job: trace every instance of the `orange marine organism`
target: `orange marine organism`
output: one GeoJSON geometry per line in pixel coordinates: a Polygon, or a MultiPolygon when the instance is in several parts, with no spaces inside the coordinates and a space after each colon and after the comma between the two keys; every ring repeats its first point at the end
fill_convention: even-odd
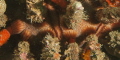
{"type": "Polygon", "coordinates": [[[1,46],[6,43],[10,36],[10,34],[8,30],[6,29],[2,29],[4,30],[0,31],[0,46],[1,46]]]}
{"type": "Polygon", "coordinates": [[[120,6],[120,0],[116,0],[112,1],[110,0],[106,0],[107,3],[112,7],[116,7],[120,6]]]}

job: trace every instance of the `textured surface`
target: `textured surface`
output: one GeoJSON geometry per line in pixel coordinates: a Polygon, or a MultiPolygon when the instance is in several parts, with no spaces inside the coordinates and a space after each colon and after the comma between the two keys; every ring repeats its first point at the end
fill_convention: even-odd
{"type": "Polygon", "coordinates": [[[5,0],[0,0],[0,16],[3,15],[6,10],[6,5],[5,0]]]}
{"type": "Polygon", "coordinates": [[[31,23],[34,22],[40,23],[43,22],[46,9],[45,8],[43,5],[43,4],[42,0],[26,0],[27,5],[26,3],[27,7],[27,19],[31,21],[31,23]]]}

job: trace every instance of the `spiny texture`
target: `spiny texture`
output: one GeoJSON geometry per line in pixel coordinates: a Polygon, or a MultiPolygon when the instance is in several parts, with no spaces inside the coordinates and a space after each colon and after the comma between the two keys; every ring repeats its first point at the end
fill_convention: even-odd
{"type": "Polygon", "coordinates": [[[46,9],[43,5],[43,1],[41,0],[26,0],[27,6],[27,19],[32,21],[31,22],[31,23],[34,22],[40,23],[43,22],[43,21],[45,17],[44,18],[46,11],[46,9]]]}
{"type": "Polygon", "coordinates": [[[32,58],[32,54],[30,52],[29,43],[25,41],[20,41],[18,44],[17,50],[16,48],[14,52],[14,56],[13,60],[35,60],[32,58]]]}
{"type": "Polygon", "coordinates": [[[6,26],[7,16],[4,14],[0,16],[0,27],[5,27],[6,26]]]}
{"type": "Polygon", "coordinates": [[[87,15],[85,15],[84,11],[84,7],[83,7],[81,2],[75,1],[71,1],[69,5],[67,6],[66,11],[67,9],[65,16],[64,15],[65,24],[66,24],[68,28],[76,30],[76,28],[78,25],[77,24],[83,19],[87,20],[85,19],[87,19],[87,15]]]}
{"type": "Polygon", "coordinates": [[[3,15],[6,10],[6,5],[5,0],[0,0],[0,16],[3,15]]]}
{"type": "Polygon", "coordinates": [[[111,31],[109,34],[110,38],[111,38],[108,44],[110,45],[108,46],[114,48],[119,45],[120,45],[120,32],[118,31],[111,31]]]}
{"type": "Polygon", "coordinates": [[[92,60],[104,60],[105,56],[105,53],[101,51],[101,45],[98,41],[98,37],[96,35],[92,34],[90,35],[86,38],[86,39],[89,47],[91,51],[91,54],[90,55],[92,60]]]}
{"type": "Polygon", "coordinates": [[[105,23],[114,23],[119,22],[120,18],[120,8],[118,7],[108,7],[103,9],[102,9],[97,12],[96,15],[99,21],[105,23]]]}
{"type": "Polygon", "coordinates": [[[6,14],[5,16],[4,13],[6,10],[6,5],[5,0],[0,0],[0,28],[3,27],[4,27],[7,25],[5,24],[7,20],[6,14]]]}
{"type": "Polygon", "coordinates": [[[62,51],[60,51],[60,47],[59,43],[60,45],[58,38],[57,37],[53,37],[49,34],[47,34],[44,38],[42,42],[43,42],[44,46],[44,48],[42,50],[42,55],[41,53],[42,57],[40,57],[44,60],[60,60],[60,56],[62,56],[58,53],[62,51]]]}
{"type": "Polygon", "coordinates": [[[105,37],[108,39],[109,37],[109,41],[106,45],[105,43],[104,46],[106,50],[108,53],[117,57],[120,58],[120,47],[119,49],[120,45],[120,32],[116,30],[117,31],[112,31],[108,34],[110,35],[105,37]]]}
{"type": "Polygon", "coordinates": [[[68,49],[66,50],[65,50],[64,54],[67,56],[65,60],[79,60],[79,48],[77,43],[71,43],[68,45],[68,49]]]}

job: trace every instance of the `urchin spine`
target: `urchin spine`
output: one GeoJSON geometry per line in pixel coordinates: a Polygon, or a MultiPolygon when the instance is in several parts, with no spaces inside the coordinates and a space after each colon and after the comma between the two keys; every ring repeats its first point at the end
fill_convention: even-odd
{"type": "Polygon", "coordinates": [[[53,37],[49,34],[47,34],[44,38],[42,42],[44,45],[44,49],[43,47],[42,52],[41,57],[42,55],[41,59],[46,60],[60,60],[61,55],[58,53],[61,52],[60,47],[59,43],[60,45],[59,40],[57,37],[53,37]]]}
{"type": "Polygon", "coordinates": [[[26,0],[26,5],[27,3],[26,7],[27,5],[27,17],[26,18],[32,22],[30,23],[35,22],[39,23],[43,22],[44,18],[43,14],[44,15],[45,15],[45,11],[46,11],[45,7],[43,5],[43,1],[41,0],[26,0]]]}

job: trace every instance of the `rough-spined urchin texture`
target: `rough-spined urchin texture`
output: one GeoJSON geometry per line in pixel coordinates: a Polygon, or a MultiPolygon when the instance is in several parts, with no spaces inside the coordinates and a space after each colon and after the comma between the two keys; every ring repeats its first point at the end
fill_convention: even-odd
{"type": "Polygon", "coordinates": [[[43,22],[44,18],[45,20],[46,9],[43,5],[43,1],[41,0],[26,0],[27,8],[27,19],[31,21],[31,23],[34,22],[40,23],[43,22]]]}
{"type": "Polygon", "coordinates": [[[14,55],[13,60],[33,60],[35,59],[31,56],[33,56],[30,52],[29,43],[26,41],[20,41],[18,44],[17,50],[16,48],[14,51],[14,55]]]}
{"type": "Polygon", "coordinates": [[[97,11],[96,16],[100,22],[107,23],[114,23],[119,21],[120,19],[120,8],[118,7],[108,7],[97,11]]]}
{"type": "Polygon", "coordinates": [[[68,45],[68,49],[66,50],[65,50],[64,54],[66,55],[66,59],[64,60],[79,60],[79,49],[80,51],[78,44],[76,43],[71,43],[68,45]]]}
{"type": "Polygon", "coordinates": [[[5,27],[7,25],[5,24],[7,20],[6,14],[5,16],[4,13],[6,10],[6,5],[5,0],[0,0],[0,27],[5,27]]]}
{"type": "Polygon", "coordinates": [[[7,16],[3,14],[3,15],[0,16],[0,27],[5,27],[6,26],[7,16]]]}
{"type": "Polygon", "coordinates": [[[58,38],[57,37],[53,37],[49,34],[47,34],[44,38],[42,42],[44,44],[44,48],[43,46],[41,57],[42,55],[41,59],[46,60],[60,60],[60,56],[62,56],[58,53],[61,52],[60,50],[60,46],[59,43],[60,45],[58,38]]]}
{"type": "Polygon", "coordinates": [[[66,10],[66,14],[64,16],[65,24],[66,24],[68,28],[73,29],[75,30],[77,25],[80,21],[81,19],[85,19],[86,20],[87,19],[87,15],[85,15],[84,8],[82,5],[82,3],[78,1],[76,1],[72,0],[74,1],[70,0],[70,4],[67,6],[66,10]]]}
{"type": "Polygon", "coordinates": [[[105,36],[111,39],[110,40],[107,44],[104,44],[104,46],[107,52],[112,55],[117,57],[120,58],[120,47],[119,49],[120,45],[120,32],[118,31],[112,31],[109,33],[109,37],[107,36],[105,36]]]}
{"type": "Polygon", "coordinates": [[[120,45],[120,32],[116,31],[111,31],[109,34],[110,38],[111,38],[108,44],[110,45],[108,46],[114,48],[119,45],[120,45]]]}
{"type": "Polygon", "coordinates": [[[104,60],[105,56],[105,53],[101,51],[101,45],[98,41],[98,37],[96,35],[93,34],[89,35],[86,39],[86,40],[88,44],[89,49],[90,47],[91,53],[90,55],[92,60],[104,60]]]}
{"type": "Polygon", "coordinates": [[[3,15],[6,10],[6,5],[5,0],[0,0],[0,16],[3,15]]]}

